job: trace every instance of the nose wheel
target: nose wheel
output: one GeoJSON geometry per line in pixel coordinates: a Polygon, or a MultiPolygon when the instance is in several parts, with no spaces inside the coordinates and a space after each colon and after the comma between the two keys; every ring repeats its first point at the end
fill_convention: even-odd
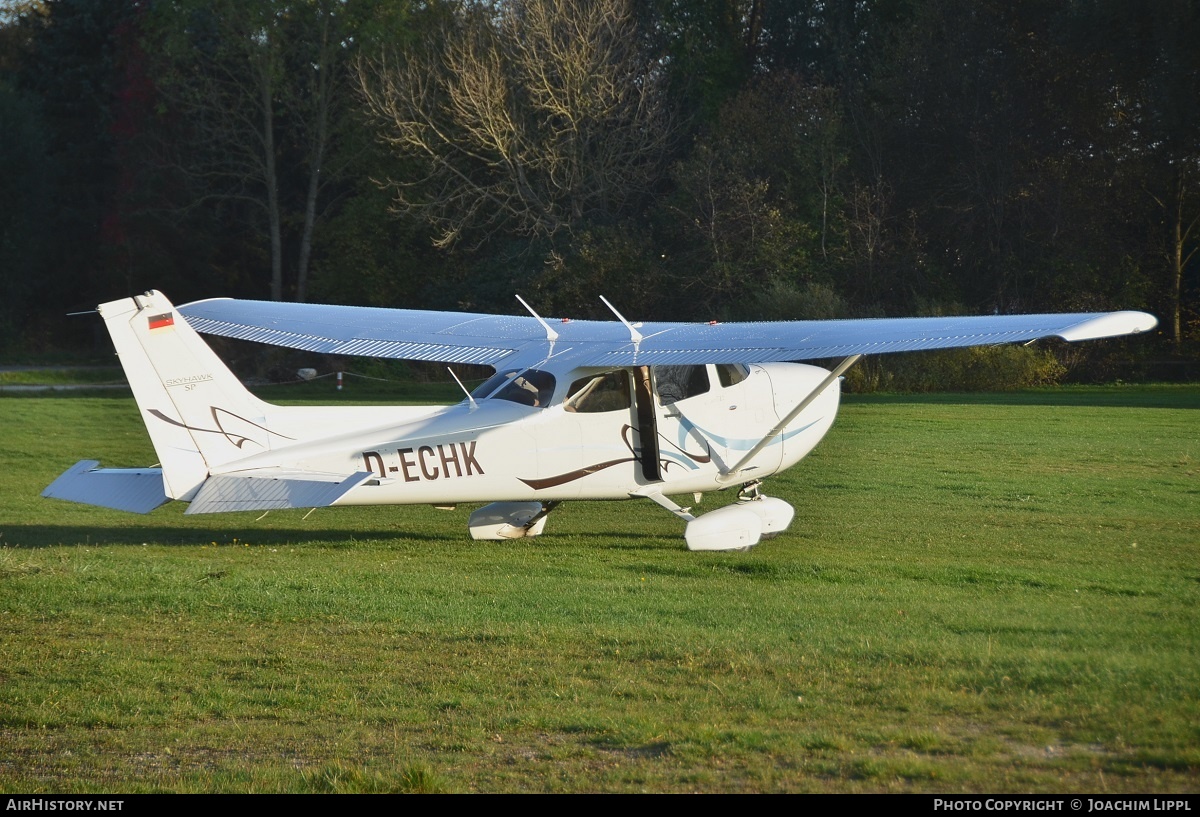
{"type": "Polygon", "coordinates": [[[760,490],[761,482],[757,480],[742,485],[735,503],[698,516],[692,515],[689,509],[681,507],[657,490],[632,494],[648,498],[687,522],[684,537],[689,550],[722,551],[742,551],[754,546],[764,539],[772,538],[787,529],[794,516],[794,508],[780,498],[764,496],[760,490]]]}

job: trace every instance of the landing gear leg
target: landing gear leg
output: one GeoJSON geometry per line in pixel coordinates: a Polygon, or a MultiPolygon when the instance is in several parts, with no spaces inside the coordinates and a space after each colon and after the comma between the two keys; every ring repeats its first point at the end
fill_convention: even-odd
{"type": "Polygon", "coordinates": [[[744,484],[738,489],[738,502],[745,502],[758,499],[764,495],[761,492],[761,480],[754,480],[744,484]]]}

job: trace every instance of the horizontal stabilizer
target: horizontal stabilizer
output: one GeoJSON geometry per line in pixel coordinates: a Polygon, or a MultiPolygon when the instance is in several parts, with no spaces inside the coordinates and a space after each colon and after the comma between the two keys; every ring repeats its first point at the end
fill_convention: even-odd
{"type": "Polygon", "coordinates": [[[360,472],[349,475],[323,474],[300,472],[285,472],[271,469],[251,473],[214,475],[205,481],[187,509],[186,514],[324,507],[331,505],[351,490],[371,478],[373,472],[360,472]]]}
{"type": "Polygon", "coordinates": [[[85,460],[77,463],[60,476],[42,492],[42,496],[137,513],[148,513],[168,501],[164,488],[162,468],[124,469],[100,469],[96,460],[85,460]]]}

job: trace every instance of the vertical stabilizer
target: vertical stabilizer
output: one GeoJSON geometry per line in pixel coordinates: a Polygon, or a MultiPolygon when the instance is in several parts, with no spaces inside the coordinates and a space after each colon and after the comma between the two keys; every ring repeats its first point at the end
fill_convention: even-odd
{"type": "Polygon", "coordinates": [[[163,469],[165,492],[171,497],[190,501],[212,468],[271,448],[271,433],[264,425],[268,405],[251,395],[164,296],[154,290],[143,295],[99,305],[99,311],[106,324],[163,469]]]}

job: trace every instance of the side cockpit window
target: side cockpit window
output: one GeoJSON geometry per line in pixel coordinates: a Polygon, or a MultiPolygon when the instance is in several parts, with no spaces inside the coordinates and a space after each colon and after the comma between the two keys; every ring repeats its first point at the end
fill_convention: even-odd
{"type": "Polygon", "coordinates": [[[745,364],[716,364],[716,368],[721,387],[725,388],[742,382],[748,377],[749,369],[745,364]]]}
{"type": "Polygon", "coordinates": [[[566,411],[585,413],[597,413],[631,408],[631,395],[628,372],[619,370],[581,378],[570,385],[564,407],[566,411]]]}
{"type": "Polygon", "coordinates": [[[667,405],[708,392],[710,388],[710,384],[706,365],[660,365],[651,368],[661,404],[667,405]]]}
{"type": "Polygon", "coordinates": [[[501,371],[473,391],[472,396],[478,399],[488,398],[505,400],[535,407],[546,407],[553,397],[556,381],[554,376],[550,373],[534,369],[501,371]]]}

